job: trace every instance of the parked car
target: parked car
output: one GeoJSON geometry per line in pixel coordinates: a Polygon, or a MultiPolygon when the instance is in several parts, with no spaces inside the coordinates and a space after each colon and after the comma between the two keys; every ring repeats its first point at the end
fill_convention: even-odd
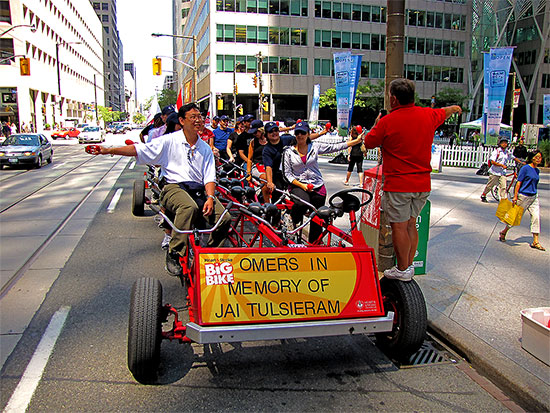
{"type": "Polygon", "coordinates": [[[0,144],[0,170],[6,165],[14,166],[19,165],[26,165],[32,167],[40,168],[45,159],[48,163],[52,163],[53,157],[53,149],[51,143],[43,134],[33,133],[23,133],[19,134],[13,134],[0,144]]]}
{"type": "Polygon", "coordinates": [[[75,130],[76,129],[80,132],[82,132],[86,127],[91,126],[90,124],[86,123],[80,123],[82,124],[78,124],[75,126],[75,130]]]}
{"type": "Polygon", "coordinates": [[[77,129],[73,127],[69,128],[62,128],[52,132],[51,137],[52,139],[63,138],[65,139],[79,137],[77,136],[81,133],[80,132],[78,129],[77,129]]]}
{"type": "Polygon", "coordinates": [[[113,133],[116,134],[125,134],[128,130],[128,129],[125,125],[121,124],[115,124],[113,128],[113,133]]]}
{"type": "Polygon", "coordinates": [[[106,133],[113,133],[114,131],[114,125],[112,124],[108,124],[105,128],[106,133]]]}
{"type": "Polygon", "coordinates": [[[98,142],[100,143],[105,142],[105,131],[101,127],[97,126],[87,126],[82,131],[79,136],[79,144],[87,143],[92,142],[98,142]]]}

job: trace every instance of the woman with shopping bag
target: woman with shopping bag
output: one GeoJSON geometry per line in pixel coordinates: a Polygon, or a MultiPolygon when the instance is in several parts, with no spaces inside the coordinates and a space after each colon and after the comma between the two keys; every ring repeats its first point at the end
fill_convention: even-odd
{"type": "MultiPolygon", "coordinates": [[[[518,175],[517,182],[514,191],[514,196],[512,201],[514,205],[518,205],[529,212],[531,217],[530,228],[533,235],[533,242],[530,244],[531,248],[546,251],[539,241],[540,223],[539,200],[538,199],[537,188],[539,180],[539,171],[538,166],[542,161],[542,154],[540,150],[536,150],[528,154],[526,165],[522,167],[518,175]]],[[[507,232],[512,226],[506,223],[506,227],[499,233],[499,240],[505,243],[507,232]]]]}

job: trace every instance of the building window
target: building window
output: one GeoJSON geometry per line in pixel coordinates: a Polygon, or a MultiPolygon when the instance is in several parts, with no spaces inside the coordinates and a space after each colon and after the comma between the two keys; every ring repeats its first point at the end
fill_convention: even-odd
{"type": "Polygon", "coordinates": [[[257,1],[255,0],[247,0],[247,12],[250,13],[256,13],[257,11],[257,1]]]}
{"type": "Polygon", "coordinates": [[[109,15],[103,15],[101,16],[102,18],[102,22],[109,22],[109,15]]]}
{"type": "Polygon", "coordinates": [[[104,31],[107,33],[109,33],[109,27],[107,26],[103,26],[104,31]]]}
{"type": "MultiPolygon", "coordinates": [[[[314,7],[314,17],[318,17],[320,18],[322,14],[321,13],[321,0],[315,0],[314,7]]],[[[318,61],[318,59],[315,60],[318,61]]]]}
{"type": "Polygon", "coordinates": [[[9,65],[12,63],[12,59],[8,59],[13,56],[14,56],[14,50],[13,39],[11,38],[0,38],[0,60],[1,60],[0,64],[5,65],[9,65]]]}
{"type": "Polygon", "coordinates": [[[0,3],[0,22],[3,22],[11,24],[11,13],[10,9],[9,0],[1,0],[0,3]]]}
{"type": "Polygon", "coordinates": [[[107,11],[108,11],[109,7],[108,9],[108,3],[102,3],[102,10],[107,11]]]}
{"type": "Polygon", "coordinates": [[[100,10],[100,3],[98,2],[94,2],[93,5],[94,10],[100,10]]]}
{"type": "Polygon", "coordinates": [[[543,73],[542,75],[541,82],[541,88],[546,88],[546,89],[550,88],[550,74],[543,73]]]}

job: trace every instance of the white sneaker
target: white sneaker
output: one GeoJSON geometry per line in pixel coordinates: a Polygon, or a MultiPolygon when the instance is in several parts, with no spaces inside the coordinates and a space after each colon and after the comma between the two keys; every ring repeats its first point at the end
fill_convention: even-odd
{"type": "Polygon", "coordinates": [[[397,268],[397,266],[395,266],[390,269],[384,271],[384,276],[389,279],[396,279],[402,281],[411,281],[414,273],[414,267],[410,266],[406,270],[402,271],[397,268]]]}
{"type": "Polygon", "coordinates": [[[170,235],[165,233],[164,236],[163,240],[161,244],[161,248],[164,250],[167,250],[169,245],[170,240],[171,242],[172,236],[170,235]]]}
{"type": "Polygon", "coordinates": [[[349,186],[350,185],[348,181],[344,180],[343,183],[345,186],[349,186]]]}

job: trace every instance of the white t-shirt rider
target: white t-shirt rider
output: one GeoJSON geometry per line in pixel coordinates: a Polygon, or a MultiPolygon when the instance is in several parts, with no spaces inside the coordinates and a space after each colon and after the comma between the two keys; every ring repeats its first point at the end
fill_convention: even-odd
{"type": "Polygon", "coordinates": [[[513,157],[512,153],[505,149],[502,149],[502,147],[498,147],[492,152],[490,156],[491,166],[488,171],[490,175],[506,176],[506,168],[499,166],[494,165],[493,162],[496,162],[500,164],[506,165],[513,157]]]}

